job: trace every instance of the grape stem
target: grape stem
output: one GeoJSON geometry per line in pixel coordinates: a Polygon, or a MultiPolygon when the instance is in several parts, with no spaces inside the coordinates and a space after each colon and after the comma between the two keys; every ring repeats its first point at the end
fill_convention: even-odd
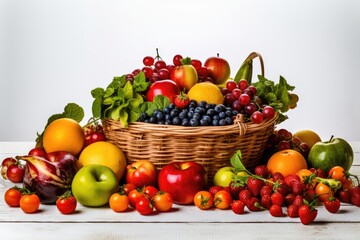
{"type": "Polygon", "coordinates": [[[163,60],[162,59],[159,54],[158,48],[156,48],[156,54],[155,59],[159,60],[163,60]]]}

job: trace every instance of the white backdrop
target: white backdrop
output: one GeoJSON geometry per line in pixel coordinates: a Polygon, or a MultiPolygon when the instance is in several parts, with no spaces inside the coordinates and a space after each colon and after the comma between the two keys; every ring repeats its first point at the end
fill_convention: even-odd
{"type": "MultiPolygon", "coordinates": [[[[277,81],[280,74],[296,87],[295,91],[300,96],[299,107],[289,112],[289,119],[279,126],[294,132],[301,129],[313,129],[325,140],[334,135],[352,141],[360,141],[360,85],[359,81],[360,53],[360,0],[313,0],[291,1],[284,0],[222,1],[209,0],[205,1],[186,0],[178,1],[155,0],[151,1],[82,1],[64,0],[60,1],[42,0],[0,0],[0,132],[0,141],[33,141],[37,131],[42,131],[49,116],[63,111],[63,107],[69,102],[75,102],[82,106],[86,113],[84,123],[91,115],[92,98],[89,91],[96,87],[105,87],[115,75],[121,75],[142,66],[142,57],[155,54],[155,48],[159,48],[163,58],[169,62],[176,53],[203,60],[218,53],[230,62],[233,77],[244,59],[252,51],[260,52],[265,59],[266,77],[277,81]]],[[[258,63],[256,59],[254,72],[259,74],[258,63]]]]}

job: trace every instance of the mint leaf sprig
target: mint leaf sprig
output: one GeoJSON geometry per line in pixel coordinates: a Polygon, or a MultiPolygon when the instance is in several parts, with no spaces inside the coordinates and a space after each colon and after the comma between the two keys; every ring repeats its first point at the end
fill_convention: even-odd
{"type": "Polygon", "coordinates": [[[143,99],[142,93],[149,87],[150,83],[146,81],[145,73],[141,72],[134,78],[133,83],[126,81],[126,75],[118,77],[114,77],[112,81],[106,88],[106,89],[98,87],[92,90],[91,94],[94,99],[92,106],[92,113],[94,118],[99,119],[106,119],[106,118],[120,121],[123,127],[127,127],[129,122],[137,121],[141,113],[141,106],[144,102],[144,97],[143,99]]]}
{"type": "Polygon", "coordinates": [[[278,84],[273,81],[268,79],[261,75],[258,75],[258,82],[253,83],[257,91],[257,94],[264,103],[271,106],[278,112],[279,116],[277,120],[277,124],[278,124],[284,121],[289,118],[284,113],[291,109],[295,107],[298,100],[298,96],[290,91],[292,91],[295,89],[295,86],[290,85],[283,76],[280,76],[278,84]]]}

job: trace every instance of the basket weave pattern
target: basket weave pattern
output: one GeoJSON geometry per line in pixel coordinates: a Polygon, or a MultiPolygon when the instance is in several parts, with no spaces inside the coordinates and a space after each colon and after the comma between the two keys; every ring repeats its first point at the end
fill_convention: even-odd
{"type": "Polygon", "coordinates": [[[103,120],[104,131],[108,141],[113,143],[119,147],[124,153],[129,163],[141,160],[150,160],[159,169],[172,162],[195,161],[203,165],[208,175],[209,182],[211,182],[217,170],[222,167],[226,166],[230,166],[230,159],[237,150],[241,150],[244,165],[250,170],[259,164],[264,151],[267,140],[274,128],[276,118],[265,121],[260,124],[246,123],[242,123],[241,119],[234,120],[234,125],[223,126],[193,127],[187,127],[168,125],[162,125],[137,122],[129,123],[128,128],[122,127],[119,121],[107,119],[103,120]]]}

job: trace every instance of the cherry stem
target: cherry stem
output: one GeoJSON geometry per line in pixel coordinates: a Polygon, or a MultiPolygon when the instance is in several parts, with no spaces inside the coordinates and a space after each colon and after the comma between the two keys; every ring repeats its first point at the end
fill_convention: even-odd
{"type": "Polygon", "coordinates": [[[219,53],[217,53],[217,57],[219,57],[219,53]]]}

